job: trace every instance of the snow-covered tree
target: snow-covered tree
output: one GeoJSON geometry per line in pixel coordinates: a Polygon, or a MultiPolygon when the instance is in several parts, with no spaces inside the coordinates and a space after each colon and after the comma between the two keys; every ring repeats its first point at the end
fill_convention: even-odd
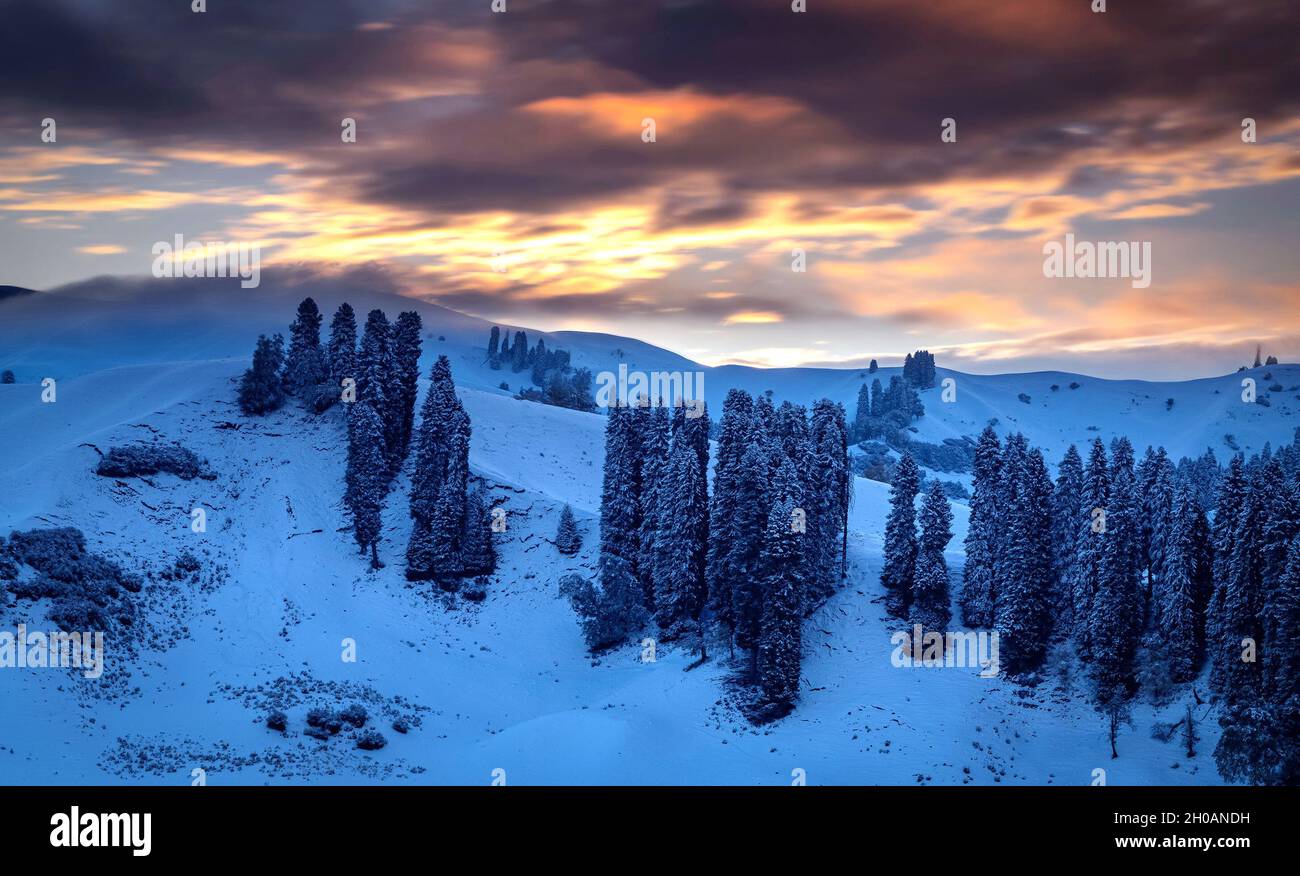
{"type": "Polygon", "coordinates": [[[421,339],[422,323],[417,311],[406,311],[399,314],[393,333],[393,353],[398,395],[398,450],[397,455],[398,467],[406,457],[412,438],[415,406],[418,396],[419,363],[421,352],[421,339]]]}
{"type": "Polygon", "coordinates": [[[348,453],[345,477],[346,490],[344,500],[353,522],[354,537],[363,552],[369,548],[372,568],[381,568],[377,548],[381,530],[381,511],[387,491],[387,477],[383,452],[382,422],[368,401],[360,401],[354,407],[348,422],[348,453]]]}
{"type": "Polygon", "coordinates": [[[1096,439],[1091,448],[1084,478],[1076,525],[1076,555],[1072,580],[1070,585],[1074,606],[1075,640],[1081,657],[1088,659],[1091,653],[1091,620],[1093,612],[1093,601],[1098,588],[1103,549],[1108,521],[1108,506],[1111,476],[1105,447],[1100,439],[1096,439]]]}
{"type": "Polygon", "coordinates": [[[919,491],[920,473],[910,453],[904,452],[896,469],[890,492],[890,510],[886,523],[884,543],[884,561],[881,580],[886,592],[886,609],[891,616],[902,619],[907,618],[915,573],[917,546],[915,499],[919,491]]]}
{"type": "Polygon", "coordinates": [[[410,514],[413,520],[412,536],[408,545],[406,577],[411,580],[438,580],[445,583],[463,571],[459,549],[465,526],[470,422],[457,396],[447,356],[440,356],[430,372],[430,384],[421,412],[421,421],[416,437],[416,458],[411,477],[410,514]]]}
{"type": "Polygon", "coordinates": [[[802,611],[801,576],[801,534],[792,530],[790,522],[795,506],[791,499],[783,498],[774,503],[767,518],[761,561],[763,599],[757,651],[758,679],[766,702],[784,706],[793,704],[798,698],[800,684],[802,611]]]}
{"type": "Polygon", "coordinates": [[[322,317],[313,299],[309,297],[300,302],[296,317],[290,328],[290,341],[282,380],[287,393],[294,395],[303,395],[325,381],[327,375],[327,367],[320,340],[322,317]]]}
{"type": "Polygon", "coordinates": [[[1012,452],[1004,456],[1003,477],[1008,499],[1002,510],[1007,523],[995,568],[996,582],[995,625],[1001,636],[1001,662],[1009,676],[1023,676],[1042,665],[1051,631],[1051,604],[1052,588],[1050,515],[1053,486],[1040,450],[1022,450],[1022,442],[1009,440],[1007,446],[1012,452]]]}
{"type": "Polygon", "coordinates": [[[356,379],[356,360],[357,328],[355,314],[350,305],[344,301],[339,307],[332,318],[328,348],[328,363],[331,382],[335,387],[339,387],[345,378],[356,379]]]}
{"type": "Polygon", "coordinates": [[[1171,680],[1178,682],[1190,681],[1197,676],[1200,665],[1202,640],[1202,619],[1197,590],[1201,571],[1199,567],[1207,558],[1197,540],[1198,507],[1190,489],[1185,486],[1177,494],[1170,523],[1163,537],[1163,556],[1160,595],[1162,601],[1157,614],[1162,657],[1167,661],[1171,680]]]}
{"type": "Polygon", "coordinates": [[[753,401],[749,394],[740,389],[731,389],[725,397],[719,431],[710,513],[710,538],[707,551],[706,572],[711,607],[715,619],[729,641],[734,633],[735,623],[732,606],[735,591],[740,581],[740,572],[732,563],[736,557],[734,546],[741,461],[752,432],[753,401]]]}
{"type": "Polygon", "coordinates": [[[1051,603],[1054,618],[1053,639],[1066,639],[1074,632],[1073,610],[1074,604],[1071,583],[1076,578],[1077,544],[1077,525],[1083,487],[1083,469],[1082,460],[1075,445],[1071,445],[1067,450],[1058,468],[1058,474],[1053,495],[1051,521],[1053,560],[1053,595],[1051,603]]]}
{"type": "Polygon", "coordinates": [[[582,538],[577,526],[571,507],[566,503],[560,514],[555,541],[556,546],[560,553],[569,556],[577,554],[582,545],[582,538]]]}
{"type": "Polygon", "coordinates": [[[943,552],[951,539],[952,512],[940,483],[936,480],[925,495],[919,516],[920,533],[912,591],[910,620],[914,624],[919,624],[927,631],[946,631],[951,617],[948,570],[943,552]]]}
{"type": "Polygon", "coordinates": [[[1001,443],[991,426],[984,429],[976,445],[973,470],[974,492],[971,500],[968,530],[965,541],[966,557],[960,601],[963,622],[967,627],[986,628],[993,624],[993,573],[995,552],[1000,536],[1001,521],[998,516],[996,496],[1001,467],[1001,443]]]}
{"type": "Polygon", "coordinates": [[[252,367],[243,374],[239,390],[239,401],[241,409],[246,414],[263,415],[283,406],[284,396],[281,371],[284,361],[282,335],[277,334],[271,339],[259,335],[253,358],[252,367]]]}
{"type": "Polygon", "coordinates": [[[661,482],[656,490],[660,514],[660,525],[655,543],[655,617],[660,628],[670,633],[679,632],[685,622],[698,618],[704,593],[704,546],[700,540],[707,530],[707,496],[696,452],[684,433],[679,433],[673,442],[668,461],[660,470],[661,482]]]}

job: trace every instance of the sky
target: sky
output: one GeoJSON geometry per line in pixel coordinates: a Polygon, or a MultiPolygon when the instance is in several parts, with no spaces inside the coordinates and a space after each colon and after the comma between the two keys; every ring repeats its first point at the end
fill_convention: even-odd
{"type": "Polygon", "coordinates": [[[783,0],[510,0],[496,13],[491,0],[211,0],[197,13],[189,0],[0,0],[0,283],[46,289],[103,275],[149,276],[155,241],[185,240],[257,244],[264,269],[376,275],[405,293],[489,319],[548,330],[578,329],[634,336],[710,364],[858,366],[928,348],[942,365],[982,373],[1058,369],[1108,376],[1171,379],[1225,373],[1252,359],[1257,345],[1284,361],[1300,360],[1300,5],[1290,0],[1110,0],[1096,13],[1091,0],[808,0],[802,13],[783,0]],[[1127,277],[1045,277],[1044,244],[1074,240],[1150,245],[1149,286],[1127,277]],[[343,142],[343,119],[355,119],[356,142],[343,142]]]}

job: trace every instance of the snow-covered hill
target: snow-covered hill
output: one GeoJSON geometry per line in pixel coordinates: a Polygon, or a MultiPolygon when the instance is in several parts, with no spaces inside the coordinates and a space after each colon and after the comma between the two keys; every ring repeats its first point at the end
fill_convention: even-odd
{"type": "MultiPolygon", "coordinates": [[[[512,399],[496,385],[528,377],[487,368],[484,351],[489,323],[419,303],[426,329],[425,365],[446,352],[473,424],[471,466],[509,511],[498,572],[481,604],[405,582],[400,557],[410,531],[403,474],[387,502],[380,555],[391,565],[372,573],[342,526],[343,431],[337,410],[315,417],[291,406],[266,418],[244,418],[233,400],[256,333],[286,329],[302,288],[279,295],[219,304],[210,292],[152,297],[83,302],[30,296],[0,303],[0,366],[18,370],[20,384],[0,386],[0,533],[65,524],[81,528],[94,548],[149,576],[138,601],[149,628],[120,685],[95,685],[63,670],[0,670],[0,783],[186,783],[202,768],[210,784],[293,782],[489,783],[499,768],[509,783],[788,784],[797,769],[812,783],[1088,783],[1104,767],[1110,783],[1216,783],[1213,720],[1202,723],[1201,754],[1189,761],[1178,746],[1151,738],[1151,724],[1181,718],[1184,703],[1138,708],[1112,762],[1103,723],[1082,697],[1049,683],[1033,691],[965,669],[896,669],[878,581],[887,486],[858,478],[850,528],[850,575],[845,587],[806,623],[803,699],[791,717],[759,729],[748,725],[728,698],[724,654],[687,673],[692,657],[667,644],[647,663],[635,644],[595,660],[585,652],[573,613],[556,588],[563,574],[593,572],[603,451],[603,418],[512,399]],[[98,450],[143,439],[180,440],[211,463],[216,479],[108,478],[94,474],[98,450]],[[301,735],[308,707],[363,703],[390,744],[376,753],[301,735]],[[586,539],[582,552],[566,559],[550,543],[562,504],[572,504],[586,539]],[[289,714],[287,736],[263,726],[273,707],[289,714]],[[58,377],[56,403],[41,402],[42,376],[58,377]],[[207,532],[191,532],[191,510],[206,509],[207,532]],[[344,661],[345,639],[355,642],[357,662],[344,661]],[[395,718],[411,723],[405,735],[390,729],[395,718]]],[[[972,376],[939,370],[957,380],[957,401],[946,405],[929,391],[918,437],[928,440],[976,432],[992,417],[1058,456],[1065,443],[1126,433],[1138,447],[1162,443],[1176,456],[1213,446],[1225,459],[1224,432],[1246,450],[1291,439],[1295,390],[1274,394],[1271,408],[1242,405],[1239,375],[1175,384],[1106,381],[1066,374],[972,376]]],[[[851,403],[863,378],[858,371],[703,369],[712,411],[732,385],[805,402],[824,395],[851,403]]],[[[566,332],[544,336],[588,368],[695,369],[680,356],[628,339],[566,332]]],[[[410,299],[347,292],[357,311],[410,309],[410,299]]],[[[46,624],[11,602],[0,607],[0,630],[46,624]]],[[[957,504],[949,563],[958,580],[967,509],[957,504]]],[[[1296,366],[1277,366],[1267,370],[1286,387],[1300,382],[1296,366]]],[[[340,298],[311,289],[327,316],[340,298]]]]}

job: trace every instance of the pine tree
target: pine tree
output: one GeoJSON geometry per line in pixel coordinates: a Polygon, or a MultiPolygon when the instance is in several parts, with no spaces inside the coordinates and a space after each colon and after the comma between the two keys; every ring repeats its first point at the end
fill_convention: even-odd
{"type": "Polygon", "coordinates": [[[907,618],[915,574],[917,543],[915,520],[915,499],[919,490],[920,473],[910,453],[904,452],[896,469],[890,493],[890,510],[886,524],[884,544],[884,562],[881,579],[886,592],[886,609],[891,616],[902,619],[907,618]]]}
{"type": "Polygon", "coordinates": [[[717,447],[710,515],[710,538],[707,551],[706,572],[711,608],[715,618],[730,643],[735,630],[735,620],[732,610],[734,595],[740,581],[740,571],[732,564],[737,555],[733,549],[737,538],[737,507],[741,462],[752,433],[753,400],[748,393],[738,389],[730,389],[724,402],[717,447]]]}
{"type": "Polygon", "coordinates": [[[1091,448],[1089,460],[1084,476],[1081,501],[1076,518],[1076,560],[1074,568],[1074,578],[1070,585],[1074,606],[1075,640],[1080,654],[1085,660],[1090,658],[1093,603],[1099,584],[1103,547],[1105,542],[1111,475],[1104,444],[1097,438],[1091,448]]]}
{"type": "Polygon", "coordinates": [[[282,336],[277,334],[271,339],[259,335],[253,358],[252,367],[244,373],[239,390],[239,402],[244,414],[263,415],[282,407],[284,400],[281,372],[284,360],[282,336]]]}
{"type": "Polygon", "coordinates": [[[1226,569],[1227,574],[1217,652],[1221,683],[1220,691],[1228,706],[1254,706],[1260,695],[1260,672],[1257,657],[1264,639],[1261,615],[1263,606],[1263,571],[1261,536],[1267,499],[1262,491],[1263,479],[1257,471],[1247,484],[1235,525],[1231,552],[1226,569]]]}
{"type": "Polygon", "coordinates": [[[560,553],[570,557],[577,554],[582,545],[582,538],[577,526],[571,507],[567,503],[561,511],[555,540],[556,546],[560,553]]]}
{"type": "Polygon", "coordinates": [[[774,503],[768,515],[761,558],[763,600],[757,651],[758,677],[766,702],[781,706],[792,705],[798,698],[800,682],[802,612],[800,534],[792,530],[790,523],[795,505],[788,497],[774,503]]]}
{"type": "Polygon", "coordinates": [[[499,354],[499,348],[501,337],[500,327],[494,325],[491,329],[488,347],[488,360],[494,371],[500,368],[499,354]]]}
{"type": "Polygon", "coordinates": [[[867,438],[870,431],[869,423],[872,416],[871,409],[871,397],[868,385],[864,382],[859,388],[851,437],[854,442],[862,441],[867,438]]]}
{"type": "Polygon", "coordinates": [[[975,461],[974,470],[975,492],[971,497],[970,525],[966,528],[966,566],[962,574],[962,592],[961,597],[962,623],[973,628],[993,626],[993,552],[997,544],[997,483],[1002,467],[1002,446],[991,426],[986,426],[975,444],[975,461]]]}
{"type": "Polygon", "coordinates": [[[332,384],[338,388],[346,378],[356,379],[356,359],[357,329],[354,311],[348,303],[344,302],[339,306],[332,319],[328,351],[329,373],[332,384]]]}
{"type": "Polygon", "coordinates": [[[396,427],[400,402],[395,391],[394,380],[396,369],[392,351],[392,329],[383,311],[374,308],[368,315],[357,359],[357,401],[366,401],[379,416],[383,427],[385,463],[392,462],[398,448],[389,445],[397,436],[396,427]]]}
{"type": "Polygon", "coordinates": [[[1106,518],[1106,530],[1101,539],[1102,548],[1097,591],[1091,601],[1090,632],[1094,689],[1098,706],[1113,716],[1119,705],[1127,700],[1133,685],[1134,659],[1140,635],[1139,551],[1140,547],[1140,508],[1133,476],[1128,468],[1121,465],[1114,472],[1106,518]]]}
{"type": "Polygon", "coordinates": [[[920,624],[926,631],[946,631],[951,617],[949,589],[949,574],[943,552],[951,539],[952,512],[940,483],[936,480],[927,492],[919,515],[920,535],[912,591],[910,620],[914,624],[920,624]]]}
{"type": "Polygon", "coordinates": [[[640,470],[639,518],[640,522],[636,568],[638,579],[642,587],[645,605],[652,614],[656,611],[655,600],[658,588],[655,578],[657,570],[656,537],[672,510],[669,498],[660,501],[661,493],[669,492],[666,484],[671,434],[667,407],[641,404],[629,408],[636,428],[640,470]]]}
{"type": "Polygon", "coordinates": [[[1172,517],[1164,539],[1162,583],[1159,592],[1162,600],[1158,613],[1158,630],[1161,643],[1160,651],[1168,663],[1170,678],[1177,682],[1189,681],[1196,677],[1200,663],[1201,635],[1197,601],[1198,562],[1202,562],[1196,541],[1197,513],[1199,509],[1189,488],[1185,486],[1176,495],[1172,517]]]}
{"type": "Polygon", "coordinates": [[[497,557],[492,535],[491,520],[488,502],[483,490],[479,488],[470,492],[465,501],[464,527],[461,538],[460,574],[467,576],[484,576],[492,574],[496,567],[497,557]]]}
{"type": "Polygon", "coordinates": [[[1073,617],[1074,601],[1070,587],[1077,574],[1076,567],[1077,556],[1076,548],[1078,512],[1083,488],[1083,469],[1082,460],[1075,445],[1070,445],[1059,466],[1052,502],[1051,524],[1053,551],[1053,596],[1051,602],[1054,619],[1054,639],[1063,639],[1072,634],[1075,625],[1073,617]]]}
{"type": "Polygon", "coordinates": [[[655,544],[655,617],[660,628],[670,633],[679,632],[682,623],[699,617],[704,577],[704,557],[700,540],[703,526],[707,526],[707,495],[702,502],[702,477],[695,449],[681,432],[673,441],[668,461],[660,470],[661,485],[657,491],[661,523],[655,544]]]}
{"type": "Polygon", "coordinates": [[[381,531],[381,511],[387,488],[387,480],[383,455],[382,423],[369,402],[360,401],[353,407],[352,414],[348,419],[348,454],[345,478],[346,491],[344,503],[352,518],[355,538],[362,551],[371,550],[371,568],[376,569],[382,567],[376,550],[381,531]]]}
{"type": "Polygon", "coordinates": [[[511,349],[512,362],[511,367],[513,372],[517,373],[523,371],[527,366],[529,349],[525,333],[521,331],[516,331],[511,349]]]}
{"type": "Polygon", "coordinates": [[[1050,600],[1052,595],[1050,510],[1053,486],[1040,450],[1022,451],[1022,442],[1008,440],[1008,449],[1014,451],[1004,458],[1004,481],[1011,481],[1007,487],[1009,500],[1003,511],[1006,518],[1005,537],[1000,545],[996,573],[995,625],[1002,637],[1002,663],[1009,676],[1023,676],[1039,668],[1043,662],[1051,630],[1050,600]]]}
{"type": "Polygon", "coordinates": [[[326,379],[327,373],[324,353],[320,341],[321,315],[313,299],[309,297],[300,302],[295,320],[290,327],[290,342],[282,381],[287,394],[300,395],[311,390],[326,379]]]}
{"type": "Polygon", "coordinates": [[[837,403],[822,399],[814,404],[810,428],[811,464],[802,475],[809,485],[803,499],[808,518],[810,538],[805,540],[806,576],[810,604],[805,609],[821,602],[833,593],[839,580],[847,574],[847,526],[852,494],[852,474],[848,453],[849,438],[844,408],[837,403]]]}
{"type": "Polygon", "coordinates": [[[419,364],[421,352],[421,339],[422,323],[417,311],[407,311],[399,314],[393,334],[393,352],[398,398],[398,415],[397,428],[398,450],[396,456],[398,468],[407,455],[412,437],[415,407],[418,396],[419,364]]]}
{"type": "Polygon", "coordinates": [[[764,511],[768,481],[768,459],[763,440],[756,440],[745,449],[738,469],[732,525],[728,529],[728,555],[725,562],[735,575],[731,592],[731,615],[734,620],[736,644],[745,649],[756,648],[762,607],[762,590],[759,578],[759,561],[767,519],[764,511]]]}
{"type": "Polygon", "coordinates": [[[606,425],[600,527],[601,551],[623,559],[629,572],[637,578],[641,519],[640,436],[636,426],[634,409],[622,406],[609,407],[606,425]]]}
{"type": "Polygon", "coordinates": [[[976,445],[973,469],[974,491],[970,506],[969,526],[965,543],[966,558],[960,602],[963,622],[969,628],[987,628],[993,624],[993,580],[994,552],[999,538],[998,529],[1001,524],[998,518],[996,494],[1001,467],[1001,444],[992,427],[985,427],[976,445]]]}
{"type": "Polygon", "coordinates": [[[1213,590],[1206,612],[1206,650],[1211,659],[1211,669],[1209,684],[1211,691],[1221,697],[1225,694],[1227,666],[1231,663],[1231,653],[1237,649],[1228,639],[1229,634],[1223,625],[1227,593],[1235,547],[1236,524],[1246,497],[1245,463],[1241,455],[1235,455],[1220,482],[1212,528],[1213,556],[1212,576],[1213,590]]]}
{"type": "Polygon", "coordinates": [[[416,438],[416,458],[411,477],[410,514],[413,520],[412,535],[408,545],[406,577],[410,580],[444,580],[461,572],[457,550],[464,526],[470,431],[470,422],[457,396],[447,356],[440,356],[430,372],[429,388],[421,411],[421,422],[416,438]]]}

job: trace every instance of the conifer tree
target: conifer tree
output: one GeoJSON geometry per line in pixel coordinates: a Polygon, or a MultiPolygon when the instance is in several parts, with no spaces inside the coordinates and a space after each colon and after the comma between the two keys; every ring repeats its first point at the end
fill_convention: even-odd
{"type": "Polygon", "coordinates": [[[800,534],[791,530],[790,522],[795,505],[788,497],[774,503],[768,516],[761,558],[762,587],[763,591],[761,620],[757,649],[758,678],[766,702],[781,706],[791,705],[798,699],[801,661],[802,596],[800,592],[802,563],[800,534]]]}
{"type": "Polygon", "coordinates": [[[682,624],[699,616],[704,578],[704,556],[700,539],[707,522],[707,498],[702,489],[700,467],[695,449],[682,431],[674,439],[668,460],[660,470],[661,483],[657,492],[661,515],[655,548],[655,616],[660,628],[670,633],[679,632],[682,624]]]}
{"type": "Polygon", "coordinates": [[[499,369],[500,365],[498,357],[501,337],[500,327],[494,325],[491,329],[488,347],[488,360],[494,370],[499,369]]]}
{"type": "Polygon", "coordinates": [[[253,358],[252,367],[244,373],[239,390],[239,404],[245,414],[263,415],[277,409],[283,405],[284,399],[281,370],[284,362],[282,335],[277,334],[271,339],[259,335],[253,358]]]}
{"type": "Polygon", "coordinates": [[[525,333],[522,331],[516,331],[511,349],[512,364],[511,365],[512,371],[517,373],[523,371],[527,366],[529,349],[525,333]]]}
{"type": "Polygon", "coordinates": [[[940,484],[936,479],[926,494],[919,516],[920,534],[912,592],[910,621],[914,624],[919,624],[927,631],[946,631],[951,617],[948,570],[943,552],[951,539],[952,512],[940,484]]]}
{"type": "Polygon", "coordinates": [[[865,439],[870,431],[869,422],[872,416],[871,409],[871,396],[868,386],[865,382],[859,387],[851,438],[855,441],[861,441],[865,439]]]}
{"type": "Polygon", "coordinates": [[[418,395],[419,365],[422,344],[421,339],[422,323],[417,311],[406,311],[399,314],[393,334],[393,349],[398,397],[398,425],[397,429],[398,447],[397,459],[399,467],[401,461],[405,459],[411,443],[414,421],[414,413],[418,395]]]}
{"type": "Polygon", "coordinates": [[[1053,552],[1053,595],[1051,603],[1054,620],[1053,634],[1056,639],[1068,638],[1074,630],[1073,610],[1074,604],[1071,583],[1076,577],[1077,553],[1076,549],[1078,516],[1083,487],[1083,469],[1082,460],[1075,445],[1070,445],[1060,463],[1052,501],[1051,525],[1053,552]]]}
{"type": "Polygon", "coordinates": [[[1139,553],[1140,549],[1140,508],[1133,476],[1128,468],[1121,464],[1114,472],[1106,518],[1106,530],[1101,539],[1102,548],[1097,591],[1091,602],[1090,639],[1092,650],[1092,669],[1096,701],[1100,707],[1113,713],[1129,696],[1132,687],[1133,663],[1140,635],[1139,553]]]}
{"type": "Polygon", "coordinates": [[[570,557],[577,554],[582,545],[582,538],[577,526],[571,507],[567,503],[563,508],[560,515],[555,542],[560,553],[570,557]]]}
{"type": "Polygon", "coordinates": [[[459,543],[463,537],[468,477],[468,453],[471,430],[469,419],[457,397],[447,356],[440,356],[430,372],[430,385],[421,410],[421,420],[416,440],[416,458],[411,477],[410,512],[413,522],[411,538],[408,545],[406,577],[410,580],[446,580],[460,573],[459,543]]]}
{"type": "Polygon", "coordinates": [[[759,557],[768,520],[764,511],[769,480],[768,459],[763,440],[756,440],[745,449],[738,468],[733,521],[729,531],[727,566],[737,574],[731,590],[731,615],[734,619],[736,644],[748,650],[756,647],[761,617],[762,591],[759,575],[759,557]]]}
{"type": "Polygon", "coordinates": [[[332,318],[328,351],[329,371],[331,382],[335,388],[339,387],[346,378],[357,379],[356,362],[357,328],[354,311],[348,303],[344,302],[339,307],[332,318]]]}
{"type": "Polygon", "coordinates": [[[904,452],[895,471],[890,496],[890,510],[886,524],[884,544],[884,562],[881,578],[886,594],[886,609],[891,616],[902,619],[907,618],[915,574],[917,543],[915,520],[915,499],[919,490],[920,473],[910,453],[904,452]]]}
{"type": "Polygon", "coordinates": [[[822,399],[814,404],[810,427],[812,451],[812,464],[804,475],[810,485],[803,500],[809,517],[809,539],[805,539],[805,552],[812,559],[807,561],[807,585],[813,603],[822,601],[833,593],[838,580],[847,575],[847,527],[853,487],[848,451],[849,438],[844,408],[837,403],[822,399]]]}
{"type": "Polygon", "coordinates": [[[1203,562],[1196,541],[1197,515],[1198,508],[1189,488],[1184,485],[1175,499],[1173,515],[1165,537],[1162,582],[1159,592],[1162,599],[1158,614],[1162,656],[1167,660],[1171,679],[1177,682],[1189,681],[1196,677],[1200,663],[1201,635],[1197,601],[1198,564],[1203,562]]]}
{"type": "Polygon", "coordinates": [[[495,570],[497,559],[495,547],[492,537],[490,511],[487,499],[482,488],[471,490],[465,500],[464,528],[461,538],[460,574],[467,576],[483,576],[492,574],[495,570]]]}
{"type": "Polygon", "coordinates": [[[290,340],[283,377],[284,389],[290,395],[302,395],[324,381],[327,375],[325,359],[320,340],[321,315],[313,299],[309,297],[300,302],[295,320],[290,327],[290,340]]]}
{"type": "Polygon", "coordinates": [[[655,540],[660,528],[668,524],[668,519],[674,512],[668,474],[670,434],[668,409],[662,406],[641,405],[629,409],[637,428],[640,451],[640,527],[636,569],[647,609],[656,612],[656,595],[659,588],[655,579],[658,568],[655,540]]]}
{"type": "Polygon", "coordinates": [[[1005,505],[1006,527],[996,567],[995,625],[1002,637],[1001,661],[1009,676],[1021,676],[1037,670],[1043,662],[1051,630],[1050,602],[1052,593],[1050,511],[1053,487],[1040,451],[1035,449],[1022,452],[1023,443],[1008,441],[1009,457],[1004,457],[1004,479],[1015,480],[1007,489],[1014,500],[1005,505]]]}
{"type": "Polygon", "coordinates": [[[381,510],[387,490],[387,479],[383,454],[382,422],[368,401],[360,401],[354,407],[348,421],[348,454],[345,478],[346,489],[344,503],[352,518],[354,536],[362,552],[370,551],[372,568],[376,569],[382,567],[376,550],[381,531],[381,510]]]}
{"type": "Polygon", "coordinates": [[[999,525],[996,494],[1001,467],[1001,443],[990,425],[984,429],[976,445],[973,470],[974,490],[970,506],[970,519],[965,543],[966,557],[960,603],[963,623],[971,628],[987,628],[993,624],[993,570],[999,525]]]}
{"type": "Polygon", "coordinates": [[[1091,634],[1094,597],[1098,589],[1105,536],[1107,526],[1111,475],[1104,444],[1097,438],[1092,445],[1084,478],[1076,525],[1076,560],[1073,580],[1070,586],[1074,603],[1075,640],[1081,657],[1089,659],[1091,652],[1091,634]]]}
{"type": "Polygon", "coordinates": [[[710,605],[715,618],[730,643],[735,630],[735,620],[732,611],[734,592],[740,582],[740,572],[731,562],[737,557],[733,549],[737,537],[737,507],[741,460],[749,442],[752,429],[753,400],[744,390],[730,389],[725,399],[717,444],[717,456],[714,469],[713,492],[710,507],[710,539],[708,544],[706,566],[710,605]]]}
{"type": "Polygon", "coordinates": [[[625,560],[627,571],[637,578],[641,519],[641,445],[633,408],[618,405],[609,408],[606,425],[600,528],[601,551],[625,560]]]}

